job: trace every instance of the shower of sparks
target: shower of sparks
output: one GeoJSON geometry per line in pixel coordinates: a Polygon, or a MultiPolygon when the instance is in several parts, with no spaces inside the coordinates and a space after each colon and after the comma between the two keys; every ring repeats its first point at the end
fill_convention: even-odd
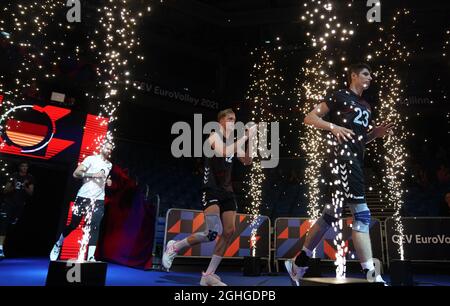
{"type": "MultiPolygon", "coordinates": [[[[264,150],[269,147],[267,141],[268,125],[259,123],[267,123],[275,121],[275,117],[273,113],[274,105],[273,98],[281,94],[280,84],[283,80],[275,68],[275,62],[271,57],[269,51],[255,49],[252,54],[260,54],[260,55],[253,67],[251,75],[252,82],[247,93],[246,100],[250,105],[251,109],[251,121],[259,124],[258,133],[258,141],[257,146],[258,150],[253,150],[253,157],[259,151],[262,159],[269,157],[269,153],[264,150]]],[[[251,203],[246,212],[252,215],[252,220],[251,227],[253,228],[251,237],[252,247],[252,251],[253,257],[256,251],[256,229],[260,221],[260,207],[262,203],[262,188],[265,178],[261,165],[261,160],[257,158],[253,161],[249,179],[250,190],[246,197],[251,203]]]]}
{"type": "Polygon", "coordinates": [[[450,30],[447,30],[445,34],[446,34],[444,40],[443,47],[443,51],[442,56],[447,58],[450,47],[450,30]]]}
{"type": "Polygon", "coordinates": [[[398,250],[401,260],[404,260],[403,233],[403,227],[400,215],[405,191],[404,183],[406,170],[405,164],[407,156],[405,144],[406,140],[409,135],[405,128],[405,122],[409,119],[400,114],[399,109],[402,100],[401,96],[403,92],[401,79],[398,73],[398,67],[405,64],[410,54],[397,37],[399,32],[398,25],[400,18],[410,15],[408,10],[402,10],[397,12],[393,18],[393,22],[390,28],[379,27],[380,37],[377,41],[369,43],[369,47],[375,51],[373,55],[369,54],[366,59],[370,62],[372,59],[377,66],[372,67],[376,73],[378,82],[380,87],[379,92],[380,105],[379,107],[378,124],[384,122],[391,122],[395,124],[395,134],[389,136],[384,142],[373,142],[371,148],[375,156],[383,156],[383,160],[377,160],[383,169],[383,181],[386,191],[385,197],[388,205],[395,209],[393,216],[397,233],[401,237],[398,250]]]}
{"type": "MultiPolygon", "coordinates": [[[[97,103],[100,107],[99,117],[108,118],[108,120],[103,120],[102,124],[107,125],[117,120],[117,111],[121,103],[122,96],[120,90],[123,88],[126,93],[132,85],[130,80],[132,76],[132,58],[143,61],[144,57],[136,54],[136,49],[140,44],[136,34],[138,20],[143,17],[145,12],[140,12],[134,13],[130,7],[132,6],[131,1],[127,0],[108,0],[107,4],[97,10],[100,16],[97,27],[94,32],[95,36],[90,42],[90,47],[91,51],[96,53],[96,58],[99,65],[96,71],[97,75],[97,94],[90,95],[85,94],[90,98],[97,103]]],[[[114,144],[113,131],[109,130],[107,134],[106,138],[109,143],[114,144]]],[[[100,141],[97,146],[101,145],[103,141],[100,141]]],[[[147,8],[148,13],[151,8],[147,8]]]]}
{"type": "MultiPolygon", "coordinates": [[[[77,262],[84,262],[85,260],[86,254],[88,247],[89,241],[91,236],[90,235],[92,216],[94,212],[95,206],[95,199],[90,199],[90,203],[87,207],[86,210],[84,217],[85,223],[82,229],[83,234],[81,239],[78,242],[80,246],[80,247],[77,258],[77,262]]],[[[79,215],[81,212],[76,211],[76,206],[74,206],[74,211],[72,212],[79,215]]]]}
{"type": "MultiPolygon", "coordinates": [[[[109,125],[118,119],[117,111],[121,103],[122,94],[120,90],[123,88],[127,93],[132,85],[130,79],[132,76],[131,70],[132,66],[132,58],[142,61],[144,57],[136,54],[136,49],[140,44],[136,34],[138,20],[144,16],[144,12],[137,12],[135,16],[132,7],[131,1],[127,0],[108,0],[106,5],[98,8],[99,18],[94,38],[90,42],[90,50],[96,54],[96,60],[99,64],[96,70],[97,78],[97,94],[85,94],[94,102],[101,107],[97,119],[102,120],[101,125],[109,125]]],[[[105,143],[109,143],[115,148],[113,130],[108,129],[107,134],[96,138],[94,142],[95,149],[93,154],[98,154],[105,143]]],[[[82,246],[78,258],[85,258],[86,249],[85,244],[90,240],[90,230],[83,230],[82,246]]],[[[87,221],[85,227],[89,229],[90,225],[87,221]]],[[[92,210],[88,213],[92,214],[92,210]]]]}
{"type": "MultiPolygon", "coordinates": [[[[311,57],[307,59],[298,79],[298,87],[296,91],[299,102],[299,107],[304,114],[308,113],[318,104],[324,101],[327,90],[335,90],[339,84],[338,79],[344,71],[339,69],[346,63],[345,45],[354,34],[352,22],[345,24],[339,21],[333,1],[326,2],[311,0],[303,4],[304,8],[301,19],[309,28],[306,33],[308,41],[307,47],[314,53],[311,57]]],[[[321,177],[320,170],[325,158],[323,152],[328,151],[325,139],[322,132],[315,128],[307,126],[300,141],[307,164],[305,171],[305,179],[307,186],[308,213],[310,220],[314,223],[320,216],[320,183],[325,181],[321,177]]],[[[335,224],[334,229],[336,233],[335,245],[337,249],[336,258],[336,269],[337,277],[345,277],[345,257],[341,258],[341,246],[343,242],[339,224],[335,224]]],[[[351,2],[346,6],[351,7],[351,2]]]]}
{"type": "MultiPolygon", "coordinates": [[[[3,33],[2,37],[8,44],[17,48],[20,50],[20,62],[16,70],[8,71],[8,77],[14,79],[14,84],[3,84],[7,76],[0,74],[0,91],[5,95],[3,104],[6,104],[6,108],[10,108],[19,102],[23,102],[25,99],[24,91],[30,88],[38,79],[43,76],[47,79],[56,76],[45,66],[49,58],[52,65],[59,59],[58,54],[59,47],[64,46],[63,42],[51,41],[48,34],[48,28],[55,20],[55,10],[62,7],[62,4],[55,0],[48,0],[44,1],[37,1],[30,4],[23,4],[15,2],[10,2],[3,5],[2,19],[0,19],[0,32],[3,33]]],[[[39,92],[39,87],[34,89],[39,92]]],[[[61,23],[56,25],[62,27],[61,23]]]]}
{"type": "MultiPolygon", "coordinates": [[[[8,130],[7,119],[11,119],[14,117],[14,112],[6,119],[3,115],[15,106],[25,101],[25,92],[31,89],[37,92],[40,90],[36,82],[40,78],[50,79],[56,76],[50,72],[49,66],[53,65],[59,59],[57,49],[64,45],[62,42],[50,41],[47,30],[50,24],[55,27],[55,9],[63,7],[62,1],[52,0],[45,1],[35,1],[23,3],[15,1],[3,2],[0,17],[0,40],[4,41],[6,45],[17,49],[16,53],[19,58],[18,65],[15,69],[4,71],[0,71],[0,114],[2,114],[0,130],[8,130]]],[[[0,157],[0,176],[5,178],[8,182],[11,176],[8,170],[8,164],[0,157]]],[[[62,27],[61,23],[56,26],[62,27]]]]}
{"type": "MultiPolygon", "coordinates": [[[[26,97],[24,93],[28,90],[40,91],[39,82],[47,80],[56,76],[52,68],[58,65],[61,60],[73,57],[77,59],[82,46],[75,46],[74,50],[67,51],[65,42],[70,41],[70,32],[73,28],[69,23],[57,21],[61,16],[65,16],[65,1],[51,0],[33,1],[24,3],[13,1],[2,4],[2,12],[0,22],[0,39],[5,41],[10,46],[18,49],[19,63],[15,70],[9,71],[7,76],[0,72],[0,93],[3,97],[1,108],[2,113],[25,101],[26,97]],[[58,41],[51,37],[50,27],[59,27],[60,37],[58,41]]],[[[87,35],[91,52],[95,54],[97,65],[97,92],[85,95],[100,106],[99,118],[105,126],[117,119],[116,111],[120,104],[121,89],[128,91],[130,83],[132,56],[141,61],[145,58],[135,54],[135,50],[139,45],[139,41],[136,37],[137,21],[150,11],[149,7],[145,8],[140,12],[133,13],[131,0],[110,0],[96,10],[99,16],[97,26],[92,37],[87,35]]],[[[95,153],[99,152],[101,145],[105,142],[105,137],[99,137],[95,142],[95,153]]],[[[0,169],[3,176],[9,176],[6,164],[0,159],[0,169]]],[[[112,131],[108,131],[106,138],[108,142],[114,145],[112,131]]],[[[6,125],[0,128],[8,129],[6,125]]],[[[89,239],[84,236],[83,241],[89,239]]]]}

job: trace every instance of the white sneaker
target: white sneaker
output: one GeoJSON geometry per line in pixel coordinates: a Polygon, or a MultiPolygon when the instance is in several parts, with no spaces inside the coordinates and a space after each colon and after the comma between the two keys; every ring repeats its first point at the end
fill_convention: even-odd
{"type": "Polygon", "coordinates": [[[3,249],[0,249],[0,260],[4,259],[5,257],[3,249]]]}
{"type": "Polygon", "coordinates": [[[380,276],[382,275],[377,275],[375,281],[375,282],[379,283],[383,283],[385,285],[383,286],[388,286],[388,285],[385,280],[380,276]]]}
{"type": "Polygon", "coordinates": [[[201,286],[227,286],[226,284],[222,282],[219,276],[215,274],[205,274],[203,271],[202,276],[200,283],[201,286]]]}
{"type": "Polygon", "coordinates": [[[383,286],[388,286],[388,285],[384,279],[383,279],[381,275],[376,275],[374,281],[373,279],[373,275],[371,276],[369,275],[369,271],[370,270],[366,269],[362,271],[365,273],[366,279],[370,281],[371,282],[379,283],[383,283],[385,285],[383,286]],[[372,280],[370,280],[371,278],[372,280]]]}
{"type": "Polygon", "coordinates": [[[177,251],[174,246],[174,244],[177,242],[174,240],[170,240],[167,244],[166,248],[163,254],[162,261],[163,266],[168,270],[170,269],[174,260],[177,255],[177,251]]]}
{"type": "Polygon", "coordinates": [[[308,269],[308,267],[300,267],[296,265],[294,259],[290,259],[285,261],[285,265],[286,269],[295,285],[298,286],[300,285],[300,280],[301,280],[308,269]]]}
{"type": "Polygon", "coordinates": [[[93,256],[89,258],[88,261],[89,262],[97,262],[95,258],[95,256],[94,258],[93,256]]]}
{"type": "Polygon", "coordinates": [[[56,242],[50,254],[50,260],[53,261],[59,260],[58,259],[61,251],[62,245],[58,245],[56,242]]]}

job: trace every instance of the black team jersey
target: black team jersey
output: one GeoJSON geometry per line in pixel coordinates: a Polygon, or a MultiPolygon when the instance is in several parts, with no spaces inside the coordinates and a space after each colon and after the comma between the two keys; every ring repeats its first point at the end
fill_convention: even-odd
{"type": "Polygon", "coordinates": [[[371,106],[363,99],[349,89],[343,89],[330,94],[325,98],[325,102],[330,110],[329,115],[329,121],[333,124],[341,126],[351,130],[355,133],[354,139],[337,145],[332,151],[333,154],[337,153],[337,158],[344,160],[355,160],[363,162],[364,156],[365,145],[367,141],[367,132],[372,119],[372,113],[371,106]]]}
{"type": "Polygon", "coordinates": [[[5,201],[10,202],[18,204],[25,204],[31,197],[26,192],[24,188],[34,184],[34,179],[32,175],[31,174],[27,174],[24,176],[22,176],[18,173],[14,173],[11,177],[11,184],[12,182],[14,188],[13,192],[10,193],[5,196],[5,201]]]}
{"type": "MultiPolygon", "coordinates": [[[[228,157],[218,157],[215,156],[211,157],[204,157],[204,178],[203,183],[202,190],[210,190],[227,192],[233,193],[232,182],[232,172],[234,156],[228,157]]],[[[223,138],[224,144],[226,144],[226,140],[223,138]]]]}

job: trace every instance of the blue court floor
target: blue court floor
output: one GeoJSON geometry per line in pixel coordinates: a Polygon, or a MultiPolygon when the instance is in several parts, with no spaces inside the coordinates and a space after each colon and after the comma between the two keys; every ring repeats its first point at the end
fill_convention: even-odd
{"type": "MultiPolygon", "coordinates": [[[[107,278],[106,284],[109,286],[197,286],[200,280],[200,272],[176,272],[144,271],[114,264],[108,263],[107,278]]],[[[29,258],[25,259],[6,259],[0,262],[0,286],[44,286],[46,278],[49,260],[40,258],[29,258]]],[[[269,276],[265,275],[258,277],[244,277],[240,271],[234,272],[218,272],[223,281],[229,285],[242,286],[291,286],[289,278],[286,273],[281,273],[269,276]]],[[[414,280],[417,286],[450,286],[450,275],[422,275],[414,275],[414,280]]],[[[389,282],[389,275],[383,275],[384,279],[389,282]]],[[[361,275],[347,275],[350,277],[361,277],[361,275]]]]}

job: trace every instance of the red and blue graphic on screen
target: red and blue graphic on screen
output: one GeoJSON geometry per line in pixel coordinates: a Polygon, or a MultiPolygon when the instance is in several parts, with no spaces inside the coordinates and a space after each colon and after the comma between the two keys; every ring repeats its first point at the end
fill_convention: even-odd
{"type": "MultiPolygon", "coordinates": [[[[45,106],[41,106],[34,104],[26,104],[13,107],[5,112],[0,123],[2,128],[0,138],[0,152],[8,154],[16,155],[47,160],[51,159],[68,148],[73,145],[76,141],[58,136],[58,132],[60,128],[59,121],[70,114],[72,110],[49,105],[45,106]]],[[[65,133],[59,133],[61,136],[65,133]]]]}
{"type": "MultiPolygon", "coordinates": [[[[85,157],[93,154],[98,145],[98,140],[106,137],[109,119],[94,115],[74,112],[70,109],[49,105],[42,105],[29,101],[27,103],[7,109],[3,115],[0,124],[0,152],[7,155],[24,157],[42,160],[66,162],[72,165],[74,161],[81,162],[85,157]]],[[[77,258],[79,246],[78,242],[82,236],[83,220],[78,228],[69,235],[64,243],[61,259],[77,258]]],[[[67,222],[70,223],[72,207],[71,202],[67,222]]],[[[0,108],[4,97],[0,95],[0,108]]]]}
{"type": "Polygon", "coordinates": [[[3,109],[3,96],[0,95],[0,109],[2,113],[0,120],[0,152],[8,155],[25,157],[35,159],[67,162],[72,163],[77,160],[79,161],[85,156],[92,154],[97,145],[95,141],[106,135],[108,119],[88,114],[78,112],[74,112],[70,109],[51,105],[47,105],[29,100],[25,103],[7,109],[3,109]]]}
{"type": "MultiPolygon", "coordinates": [[[[167,218],[167,223],[166,242],[170,240],[181,240],[198,231],[203,231],[205,227],[204,222],[204,214],[200,211],[196,211],[175,209],[171,209],[168,213],[167,218]]],[[[230,244],[224,256],[227,257],[240,257],[251,256],[250,243],[251,233],[253,228],[250,215],[236,214],[236,230],[233,236],[230,244]]],[[[256,225],[257,230],[256,241],[256,252],[255,256],[259,257],[268,258],[270,251],[269,218],[265,216],[259,216],[258,225],[256,225]]],[[[207,257],[212,256],[215,244],[215,241],[198,245],[184,250],[178,255],[189,257],[207,257]]]]}
{"type": "MultiPolygon", "coordinates": [[[[275,223],[275,235],[276,243],[275,258],[280,259],[288,259],[293,258],[299,254],[307,233],[311,226],[311,222],[303,218],[278,218],[275,223]]],[[[316,258],[328,260],[336,260],[336,249],[333,241],[336,235],[334,228],[330,228],[325,234],[322,242],[316,248],[316,258]]],[[[370,227],[370,233],[373,251],[375,257],[381,259],[382,257],[382,246],[380,222],[376,219],[372,219],[370,227]]],[[[357,260],[358,258],[354,249],[352,238],[352,218],[346,218],[343,223],[343,239],[348,251],[346,255],[346,260],[357,260]]]]}

